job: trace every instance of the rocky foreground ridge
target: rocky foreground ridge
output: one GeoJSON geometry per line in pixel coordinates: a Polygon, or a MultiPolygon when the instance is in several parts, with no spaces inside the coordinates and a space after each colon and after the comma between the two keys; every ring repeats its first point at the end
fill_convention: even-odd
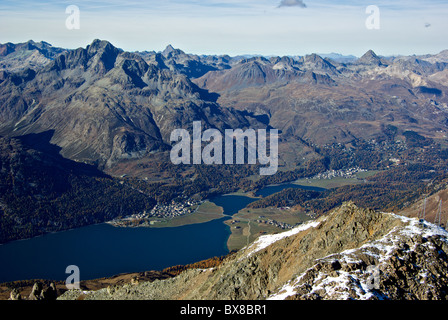
{"type": "Polygon", "coordinates": [[[240,300],[253,299],[408,299],[448,299],[448,277],[446,272],[448,265],[448,231],[422,220],[359,208],[352,203],[345,203],[327,215],[280,234],[261,236],[254,242],[230,257],[217,267],[208,269],[190,269],[173,278],[115,286],[95,291],[69,290],[57,299],[135,300],[140,299],[234,299],[240,300]]]}

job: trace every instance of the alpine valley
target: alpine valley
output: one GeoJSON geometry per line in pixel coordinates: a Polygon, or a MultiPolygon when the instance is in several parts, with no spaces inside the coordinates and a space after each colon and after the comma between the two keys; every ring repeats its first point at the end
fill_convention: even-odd
{"type": "MultiPolygon", "coordinates": [[[[188,54],[169,45],[162,51],[127,52],[104,40],[95,40],[84,48],[69,49],[31,40],[25,43],[0,43],[0,243],[111,221],[132,221],[132,225],[144,224],[142,218],[125,220],[143,214],[147,217],[158,208],[186,202],[196,204],[218,195],[237,193],[256,198],[233,218],[232,234],[239,242],[228,256],[131,276],[83,283],[83,290],[66,290],[57,284],[59,299],[394,299],[448,299],[448,235],[446,231],[448,191],[448,51],[418,56],[382,56],[370,50],[360,57],[313,53],[308,55],[275,57],[188,54]],[[261,164],[173,164],[170,160],[171,134],[176,128],[193,132],[193,122],[202,124],[202,130],[215,129],[224,134],[226,129],[278,129],[278,171],[272,175],[259,175],[261,164]],[[265,197],[256,194],[265,187],[287,183],[319,187],[321,191],[286,188],[265,197]]],[[[6,284],[14,299],[30,291],[32,282],[6,284]]]]}

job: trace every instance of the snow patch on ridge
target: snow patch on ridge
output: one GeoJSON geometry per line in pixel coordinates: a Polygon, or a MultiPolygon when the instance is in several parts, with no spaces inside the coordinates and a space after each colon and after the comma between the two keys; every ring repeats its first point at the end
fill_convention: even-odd
{"type": "Polygon", "coordinates": [[[292,236],[308,229],[317,227],[322,221],[310,221],[303,224],[288,231],[276,234],[270,235],[265,235],[261,236],[253,243],[246,249],[250,251],[247,256],[248,257],[257,252],[282,239],[292,236]]]}
{"type": "MultiPolygon", "coordinates": [[[[390,259],[399,242],[403,240],[403,237],[410,238],[419,235],[423,237],[440,236],[442,240],[448,242],[448,231],[436,225],[426,221],[415,218],[410,218],[391,213],[382,213],[394,216],[405,224],[400,227],[396,226],[381,238],[365,244],[358,248],[345,250],[339,253],[335,253],[316,260],[316,264],[302,273],[294,279],[289,281],[275,293],[266,298],[269,300],[283,300],[290,296],[296,294],[298,288],[305,285],[301,283],[302,278],[315,267],[318,262],[323,261],[327,262],[337,260],[341,263],[348,264],[360,262],[361,260],[357,258],[357,254],[366,254],[371,256],[376,259],[377,263],[374,267],[378,267],[390,259]]],[[[326,295],[332,298],[343,299],[350,299],[349,290],[354,290],[360,300],[368,299],[377,294],[371,292],[371,287],[367,282],[372,273],[366,270],[357,270],[349,272],[338,270],[330,276],[326,273],[319,272],[312,282],[312,288],[311,293],[324,291],[326,295]]],[[[426,277],[426,272],[422,270],[422,276],[426,277]]]]}
{"type": "Polygon", "coordinates": [[[421,220],[417,218],[411,218],[399,215],[392,213],[385,213],[395,217],[399,219],[403,222],[408,224],[400,233],[407,236],[411,236],[419,234],[423,237],[435,236],[439,236],[448,237],[448,231],[436,225],[425,220],[421,220]]]}

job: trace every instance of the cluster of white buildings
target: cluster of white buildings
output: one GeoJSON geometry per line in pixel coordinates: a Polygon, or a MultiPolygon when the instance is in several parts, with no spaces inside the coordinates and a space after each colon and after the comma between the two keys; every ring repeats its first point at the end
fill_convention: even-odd
{"type": "Polygon", "coordinates": [[[198,205],[202,203],[202,201],[195,200],[191,199],[186,199],[180,202],[174,200],[169,204],[164,205],[160,204],[155,205],[149,212],[144,211],[143,213],[135,214],[130,215],[120,219],[115,219],[109,222],[110,223],[116,226],[124,226],[133,225],[136,223],[141,226],[146,226],[151,225],[153,221],[149,221],[150,218],[154,218],[169,219],[185,215],[191,213],[195,211],[198,205]]]}
{"type": "Polygon", "coordinates": [[[191,213],[194,211],[196,205],[199,205],[202,201],[188,199],[182,202],[177,202],[173,200],[171,203],[166,205],[158,204],[152,208],[148,215],[148,217],[172,218],[180,216],[191,213]]]}
{"type": "Polygon", "coordinates": [[[312,177],[311,179],[331,179],[337,177],[349,178],[353,178],[357,173],[367,171],[367,170],[359,168],[360,167],[354,167],[352,168],[336,170],[328,170],[322,173],[320,173],[312,177]]]}
{"type": "Polygon", "coordinates": [[[272,219],[263,219],[266,217],[262,216],[259,216],[260,219],[257,219],[256,222],[258,223],[262,223],[271,225],[282,229],[291,229],[295,227],[301,223],[299,223],[295,224],[297,225],[292,225],[284,222],[280,222],[272,219]]]}

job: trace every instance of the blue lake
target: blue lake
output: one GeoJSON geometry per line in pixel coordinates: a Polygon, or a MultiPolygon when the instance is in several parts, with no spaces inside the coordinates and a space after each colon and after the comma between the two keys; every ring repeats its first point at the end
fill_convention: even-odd
{"type": "Polygon", "coordinates": [[[268,186],[256,192],[255,195],[265,197],[282,190],[288,188],[298,188],[306,190],[320,191],[320,192],[325,190],[327,189],[311,186],[306,186],[288,183],[286,184],[281,184],[268,186]]]}
{"type": "Polygon", "coordinates": [[[195,262],[215,256],[220,256],[228,253],[226,242],[230,233],[223,221],[228,218],[223,218],[200,224],[195,224],[171,228],[125,228],[115,227],[108,224],[99,224],[46,235],[29,239],[11,242],[0,246],[0,282],[40,278],[45,279],[63,280],[67,278],[65,270],[68,265],[75,265],[79,267],[81,280],[91,279],[114,275],[125,272],[134,272],[152,270],[160,270],[166,267],[195,262]]]}
{"type": "MultiPolygon", "coordinates": [[[[192,263],[215,256],[221,256],[228,253],[227,242],[230,232],[228,226],[223,223],[229,217],[225,217],[208,222],[170,228],[125,228],[115,227],[108,224],[99,224],[51,234],[24,240],[14,241],[0,246],[0,282],[31,279],[41,279],[64,280],[70,275],[65,273],[66,266],[75,265],[79,267],[81,280],[112,276],[120,273],[158,270],[175,265],[192,263]]],[[[226,215],[233,215],[248,204],[258,199],[237,195],[222,195],[209,200],[222,207],[226,215]]],[[[301,187],[296,185],[285,184],[267,187],[260,191],[260,195],[265,196],[292,186],[301,187]]]]}
{"type": "Polygon", "coordinates": [[[221,196],[215,197],[210,199],[210,201],[214,203],[218,206],[223,207],[224,213],[224,214],[229,215],[233,215],[243,208],[247,206],[248,204],[257,200],[258,200],[258,198],[254,198],[238,195],[223,195],[221,196]]]}

